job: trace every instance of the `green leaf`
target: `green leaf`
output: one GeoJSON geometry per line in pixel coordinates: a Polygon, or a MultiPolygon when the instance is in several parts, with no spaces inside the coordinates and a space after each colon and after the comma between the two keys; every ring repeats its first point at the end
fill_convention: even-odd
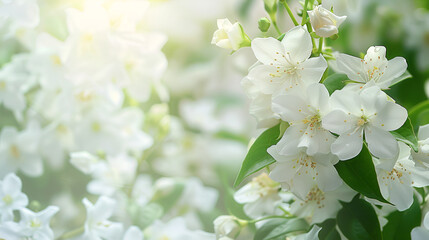
{"type": "Polygon", "coordinates": [[[327,219],[322,223],[318,225],[322,228],[321,229],[318,235],[318,236],[320,240],[341,240],[341,237],[336,229],[336,220],[334,219],[327,219]]]}
{"type": "Polygon", "coordinates": [[[415,152],[419,151],[418,150],[418,140],[416,136],[410,119],[408,118],[402,127],[396,130],[391,132],[395,137],[396,139],[405,143],[411,147],[412,147],[415,152]]]}
{"type": "Polygon", "coordinates": [[[335,73],[326,78],[323,82],[323,83],[327,89],[330,95],[336,90],[338,90],[342,89],[345,85],[345,81],[349,79],[348,78],[347,75],[343,74],[335,73]]]}
{"type": "Polygon", "coordinates": [[[421,126],[429,123],[429,100],[426,100],[416,105],[409,110],[409,117],[414,127],[421,126]]]}
{"type": "Polygon", "coordinates": [[[280,123],[279,131],[279,135],[277,139],[281,139],[283,136],[288,127],[290,126],[289,123],[282,121],[280,123]]]}
{"type": "Polygon", "coordinates": [[[244,205],[236,202],[234,198],[234,194],[235,192],[229,187],[227,187],[225,192],[224,201],[225,206],[229,214],[237,217],[241,219],[249,219],[249,217],[245,214],[244,209],[243,210],[244,205]]]}
{"type": "Polygon", "coordinates": [[[383,231],[383,240],[411,240],[411,236],[410,231],[415,227],[420,226],[421,222],[420,222],[422,215],[419,203],[416,196],[414,198],[414,202],[409,209],[401,212],[397,211],[390,213],[387,217],[388,223],[384,226],[383,231]]]}
{"type": "Polygon", "coordinates": [[[271,240],[284,239],[288,234],[296,232],[306,232],[309,230],[309,226],[307,222],[303,219],[299,218],[293,218],[291,219],[278,219],[270,220],[259,229],[257,231],[255,234],[254,240],[271,240]]]}
{"type": "Polygon", "coordinates": [[[352,159],[343,161],[339,161],[335,166],[336,169],[341,178],[343,179],[346,184],[356,191],[370,198],[376,199],[384,203],[388,203],[381,194],[378,183],[374,165],[372,159],[373,158],[364,144],[361,151],[357,156],[352,159]]]}
{"type": "Polygon", "coordinates": [[[149,226],[156,220],[162,217],[162,216],[164,212],[162,206],[156,203],[148,203],[150,204],[143,206],[145,207],[141,207],[136,204],[131,204],[128,208],[134,224],[138,226],[142,229],[144,229],[149,226]]]}
{"type": "Polygon", "coordinates": [[[238,175],[235,181],[234,186],[236,187],[248,176],[271,164],[275,162],[274,158],[269,154],[268,155],[267,149],[271,146],[276,144],[279,140],[278,138],[280,130],[279,124],[269,129],[264,132],[258,137],[250,148],[244,160],[238,175]]]}
{"type": "Polygon", "coordinates": [[[256,231],[254,236],[254,240],[259,240],[263,239],[271,232],[277,227],[289,221],[289,219],[280,218],[278,219],[273,219],[268,221],[263,225],[256,231]]]}
{"type": "Polygon", "coordinates": [[[342,203],[343,207],[337,214],[337,222],[340,229],[343,234],[350,240],[381,240],[382,238],[379,222],[376,212],[370,204],[364,200],[359,198],[359,194],[349,203],[342,203]]]}

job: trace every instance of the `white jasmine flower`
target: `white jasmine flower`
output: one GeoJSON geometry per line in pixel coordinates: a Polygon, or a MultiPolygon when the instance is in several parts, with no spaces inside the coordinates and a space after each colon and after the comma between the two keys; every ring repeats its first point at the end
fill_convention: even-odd
{"type": "Polygon", "coordinates": [[[3,28],[7,30],[6,37],[16,37],[19,39],[25,36],[25,31],[36,27],[39,23],[40,18],[39,15],[39,7],[36,0],[16,0],[12,1],[6,0],[2,0],[0,3],[0,17],[2,20],[0,24],[0,28],[3,28]]]}
{"type": "Polygon", "coordinates": [[[226,18],[224,19],[218,19],[217,22],[218,30],[215,31],[211,43],[223,48],[227,49],[231,49],[235,51],[242,47],[250,45],[250,39],[245,33],[241,24],[237,22],[233,24],[226,18]]]}
{"type": "Polygon", "coordinates": [[[429,239],[429,211],[424,217],[422,224],[420,227],[415,227],[411,232],[411,239],[414,240],[424,240],[429,239]]]}
{"type": "Polygon", "coordinates": [[[251,69],[248,76],[251,81],[259,88],[262,93],[267,94],[275,95],[279,93],[286,92],[294,88],[304,88],[310,84],[319,82],[327,66],[326,60],[321,56],[313,58],[309,58],[312,51],[311,37],[307,30],[301,26],[297,26],[286,33],[282,41],[272,38],[257,38],[252,41],[252,49],[256,57],[261,64],[251,69]]]}
{"type": "Polygon", "coordinates": [[[335,155],[329,154],[317,154],[313,156],[308,156],[303,149],[296,149],[290,152],[286,155],[279,154],[277,146],[272,146],[267,151],[277,162],[272,169],[269,176],[274,180],[281,183],[283,187],[287,189],[304,199],[313,186],[315,182],[322,191],[332,191],[339,187],[342,183],[342,181],[333,165],[337,163],[338,159],[335,155]]]}
{"type": "Polygon", "coordinates": [[[252,181],[247,184],[237,191],[234,195],[234,199],[239,203],[244,204],[244,210],[247,215],[253,218],[256,218],[264,216],[268,214],[273,214],[275,210],[281,199],[279,195],[280,184],[270,179],[266,173],[262,173],[262,174],[252,179],[252,181]]]}
{"type": "Polygon", "coordinates": [[[269,94],[264,94],[248,77],[242,78],[241,84],[246,93],[251,100],[250,104],[249,109],[250,114],[254,116],[258,123],[257,128],[269,128],[275,125],[279,122],[278,116],[273,112],[272,107],[272,96],[269,94]]]}
{"type": "MultiPolygon", "coordinates": [[[[173,216],[181,216],[186,221],[186,225],[191,229],[199,229],[203,228],[202,224],[198,216],[198,213],[207,213],[211,211],[215,208],[219,195],[218,191],[214,188],[204,186],[200,179],[194,177],[187,179],[184,183],[185,185],[182,193],[180,197],[177,201],[174,208],[169,212],[173,216]]],[[[168,179],[172,181],[178,181],[173,179],[168,179]]]]}
{"type": "Polygon", "coordinates": [[[342,186],[333,191],[327,191],[325,192],[321,190],[315,185],[307,194],[305,198],[301,199],[296,199],[291,205],[291,213],[299,217],[307,218],[311,224],[316,223],[320,223],[329,218],[335,218],[336,214],[342,207],[339,201],[350,202],[357,193],[344,184],[342,186]]]}
{"type": "Polygon", "coordinates": [[[38,151],[38,143],[40,136],[40,130],[36,124],[30,124],[24,131],[18,132],[14,127],[4,127],[0,134],[0,159],[3,159],[0,163],[0,176],[4,176],[10,172],[14,172],[19,169],[25,174],[29,176],[40,176],[43,172],[43,167],[42,160],[38,151]]]}
{"type": "Polygon", "coordinates": [[[306,94],[300,96],[296,96],[291,94],[277,96],[273,98],[273,110],[283,121],[287,121],[290,126],[285,132],[277,147],[280,151],[279,154],[286,154],[296,148],[300,148],[305,147],[308,155],[313,155],[317,153],[321,153],[325,154],[330,153],[330,147],[335,138],[331,133],[322,127],[322,118],[330,111],[329,104],[329,94],[325,86],[321,84],[312,84],[307,89],[306,94]]]}
{"type": "Polygon", "coordinates": [[[19,223],[13,222],[6,222],[0,225],[0,237],[10,240],[32,239],[45,240],[50,240],[54,239],[54,234],[49,225],[51,219],[59,210],[59,208],[55,206],[50,206],[42,211],[36,213],[26,208],[20,209],[20,215],[21,219],[19,223]]]}
{"type": "Polygon", "coordinates": [[[406,60],[402,57],[396,57],[390,60],[386,60],[386,50],[384,46],[371,46],[367,51],[367,53],[363,59],[344,54],[339,54],[336,59],[337,65],[340,72],[347,74],[348,78],[357,83],[349,84],[349,87],[358,87],[362,88],[362,84],[364,85],[368,83],[372,85],[376,85],[382,89],[388,88],[398,78],[406,71],[407,67],[406,60]]]}
{"type": "Polygon", "coordinates": [[[377,177],[382,195],[385,199],[394,204],[399,211],[403,211],[409,208],[413,202],[413,186],[418,187],[429,186],[429,177],[427,173],[428,169],[415,166],[413,161],[410,160],[410,148],[405,143],[399,142],[400,151],[395,164],[395,160],[375,160],[380,163],[376,164],[377,177]],[[394,165],[391,168],[393,161],[394,165]]]}
{"type": "Polygon", "coordinates": [[[181,218],[175,218],[165,223],[158,220],[153,223],[149,228],[145,230],[145,237],[148,236],[147,240],[157,240],[161,239],[176,240],[180,240],[184,239],[189,240],[216,240],[215,234],[205,232],[198,230],[195,231],[189,230],[185,223],[185,221],[181,218]]]}
{"type": "Polygon", "coordinates": [[[241,229],[240,220],[234,216],[227,215],[223,215],[216,218],[213,223],[216,236],[216,239],[228,240],[232,240],[236,238],[238,235],[241,229]]]}
{"type": "Polygon", "coordinates": [[[413,151],[411,153],[413,162],[414,161],[416,165],[416,166],[425,167],[429,167],[429,124],[421,126],[420,125],[418,132],[418,144],[419,148],[417,153],[413,151]]]}
{"type": "Polygon", "coordinates": [[[101,161],[100,160],[99,158],[87,152],[74,152],[70,154],[70,163],[85,174],[90,174],[96,171],[97,164],[101,161]]]}
{"type": "Polygon", "coordinates": [[[407,112],[405,108],[388,100],[388,96],[377,87],[375,86],[363,90],[359,93],[346,89],[334,92],[331,97],[331,106],[334,110],[327,114],[322,120],[322,126],[332,132],[340,135],[331,146],[331,151],[342,160],[350,159],[358,155],[362,148],[363,138],[365,132],[365,139],[368,144],[369,151],[376,157],[386,159],[392,159],[397,157],[399,150],[397,141],[389,131],[395,130],[402,126],[407,118],[407,112]]]}
{"type": "Polygon", "coordinates": [[[17,120],[22,121],[22,112],[26,107],[26,100],[24,94],[34,85],[35,81],[34,76],[30,75],[26,67],[28,56],[22,54],[13,56],[12,61],[4,65],[0,70],[0,104],[3,104],[6,108],[10,110],[14,113],[17,120]]]}
{"type": "Polygon", "coordinates": [[[308,16],[309,14],[311,24],[317,35],[321,37],[329,37],[338,33],[338,27],[344,22],[347,17],[345,16],[338,16],[328,10],[324,8],[320,5],[317,5],[313,10],[309,11],[308,12],[308,16]]]}
{"type": "Polygon", "coordinates": [[[26,195],[21,192],[22,186],[22,182],[14,173],[10,173],[4,177],[3,181],[0,181],[0,209],[1,221],[9,221],[13,220],[13,210],[19,210],[26,207],[28,204],[28,199],[26,195]]]}
{"type": "Polygon", "coordinates": [[[143,240],[144,238],[143,233],[139,228],[135,226],[130,226],[127,231],[124,233],[123,240],[143,240]]]}
{"type": "Polygon", "coordinates": [[[120,239],[121,235],[122,235],[123,227],[121,223],[112,222],[108,220],[112,215],[115,210],[116,201],[112,199],[104,196],[101,196],[94,205],[87,198],[83,199],[83,203],[85,206],[87,212],[87,216],[84,227],[86,229],[80,239],[85,240],[99,240],[103,239],[110,240],[115,240],[120,239]]]}

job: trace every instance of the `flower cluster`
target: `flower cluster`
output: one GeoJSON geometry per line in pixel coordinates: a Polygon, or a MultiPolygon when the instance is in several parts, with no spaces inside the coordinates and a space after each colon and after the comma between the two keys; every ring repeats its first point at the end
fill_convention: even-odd
{"type": "MultiPolygon", "coordinates": [[[[349,238],[355,233],[339,222],[342,214],[348,206],[371,204],[377,208],[392,208],[400,212],[410,209],[415,201],[415,189],[429,186],[429,165],[427,165],[426,130],[429,125],[420,126],[417,139],[407,109],[400,105],[385,91],[408,77],[406,60],[402,57],[387,59],[385,46],[371,46],[360,58],[334,51],[328,45],[328,37],[335,41],[338,36],[338,27],[347,17],[339,17],[322,6],[305,0],[302,12],[302,24],[298,23],[285,0],[279,2],[285,6],[295,27],[284,33],[277,30],[279,37],[254,38],[251,42],[251,48],[257,60],[242,81],[242,86],[250,99],[250,113],[255,116],[259,127],[268,128],[252,145],[240,171],[236,184],[241,182],[243,178],[263,168],[267,170],[272,180],[261,180],[267,177],[266,173],[262,173],[235,193],[235,201],[244,204],[244,212],[253,219],[250,223],[258,223],[264,219],[296,217],[305,219],[310,226],[314,224],[324,225],[332,218],[339,227],[338,232],[349,238]],[[280,196],[288,192],[286,199],[280,196]]],[[[420,236],[425,230],[421,228],[412,233],[420,236]]],[[[383,220],[376,223],[382,226],[387,223],[383,220]]],[[[275,224],[273,220],[265,225],[275,224]]],[[[266,6],[267,14],[272,15],[266,6]]],[[[266,230],[262,224],[261,232],[266,230]]],[[[388,212],[380,215],[387,216],[388,212]]]]}

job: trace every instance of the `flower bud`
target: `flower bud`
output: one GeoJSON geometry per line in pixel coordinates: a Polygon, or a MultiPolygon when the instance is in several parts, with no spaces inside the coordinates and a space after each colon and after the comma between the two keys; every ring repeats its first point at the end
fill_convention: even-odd
{"type": "Polygon", "coordinates": [[[258,28],[263,32],[267,32],[270,26],[270,20],[265,17],[261,18],[260,18],[258,22],[258,28]]]}
{"type": "Polygon", "coordinates": [[[240,220],[234,216],[227,215],[223,215],[218,217],[214,220],[214,227],[217,239],[227,240],[231,240],[236,238],[240,231],[243,224],[242,224],[240,220]]]}
{"type": "Polygon", "coordinates": [[[277,0],[264,0],[264,7],[267,13],[271,16],[276,14],[277,10],[277,0]]]}
{"type": "Polygon", "coordinates": [[[337,16],[328,10],[319,5],[319,6],[315,7],[314,10],[308,12],[312,26],[317,35],[321,37],[329,37],[338,33],[338,28],[341,23],[346,19],[346,16],[340,16],[342,17],[337,16]]]}
{"type": "Polygon", "coordinates": [[[227,49],[231,49],[235,51],[242,47],[250,46],[250,41],[249,37],[245,34],[243,29],[241,25],[237,22],[233,24],[226,18],[217,20],[218,29],[214,33],[213,38],[211,43],[223,48],[227,49]]]}

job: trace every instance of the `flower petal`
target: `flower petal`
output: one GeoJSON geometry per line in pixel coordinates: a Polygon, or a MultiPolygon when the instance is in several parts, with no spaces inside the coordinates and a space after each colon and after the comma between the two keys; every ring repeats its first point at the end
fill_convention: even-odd
{"type": "Polygon", "coordinates": [[[304,61],[309,58],[311,54],[312,48],[311,36],[305,28],[301,26],[296,26],[287,32],[284,37],[281,43],[283,44],[286,55],[290,57],[292,63],[300,63],[304,61]]]}
{"type": "Polygon", "coordinates": [[[283,65],[287,64],[285,58],[280,55],[285,53],[285,51],[281,42],[274,38],[270,37],[268,38],[257,38],[252,41],[251,46],[252,49],[257,59],[261,62],[266,65],[283,65]]]}
{"type": "Polygon", "coordinates": [[[383,108],[378,111],[376,117],[375,115],[371,122],[372,125],[377,127],[386,131],[391,131],[395,130],[399,128],[403,125],[407,118],[408,114],[407,115],[407,110],[401,106],[392,102],[387,102],[383,108]]]}
{"type": "Polygon", "coordinates": [[[255,84],[260,91],[265,94],[272,94],[280,90],[283,84],[287,79],[288,75],[279,73],[276,73],[277,69],[275,66],[265,65],[260,65],[251,69],[247,77],[251,80],[251,82],[255,84]]]}
{"type": "Polygon", "coordinates": [[[398,143],[391,133],[374,126],[365,126],[365,139],[368,144],[368,148],[371,153],[375,156],[382,159],[396,159],[399,153],[399,148],[398,143]]]}
{"type": "Polygon", "coordinates": [[[301,77],[302,81],[307,83],[308,84],[316,83],[320,81],[327,67],[327,63],[325,59],[321,56],[317,57],[314,57],[309,59],[302,63],[297,66],[297,71],[298,73],[301,77]]]}
{"type": "Polygon", "coordinates": [[[399,77],[405,72],[407,68],[407,64],[405,59],[402,57],[395,57],[395,58],[388,61],[387,67],[382,77],[379,79],[380,87],[384,89],[389,87],[394,79],[398,78],[399,77]]]}
{"type": "Polygon", "coordinates": [[[355,116],[347,114],[344,111],[340,110],[336,110],[332,111],[322,118],[322,127],[334,133],[338,134],[342,134],[355,128],[355,126],[357,119],[355,116]]]}
{"type": "Polygon", "coordinates": [[[364,83],[366,82],[366,74],[362,66],[362,59],[352,56],[344,54],[339,54],[336,59],[337,65],[339,70],[350,78],[350,80],[356,81],[364,83]]]}
{"type": "Polygon", "coordinates": [[[358,155],[360,152],[362,148],[363,140],[363,128],[360,128],[356,130],[350,130],[342,134],[335,140],[331,146],[331,149],[332,153],[338,156],[340,160],[347,160],[352,158],[358,155]]]}
{"type": "Polygon", "coordinates": [[[291,95],[279,95],[281,96],[274,97],[272,101],[272,110],[280,116],[282,120],[289,122],[300,121],[304,119],[308,116],[312,114],[309,110],[307,102],[301,98],[297,96],[291,95]]]}

